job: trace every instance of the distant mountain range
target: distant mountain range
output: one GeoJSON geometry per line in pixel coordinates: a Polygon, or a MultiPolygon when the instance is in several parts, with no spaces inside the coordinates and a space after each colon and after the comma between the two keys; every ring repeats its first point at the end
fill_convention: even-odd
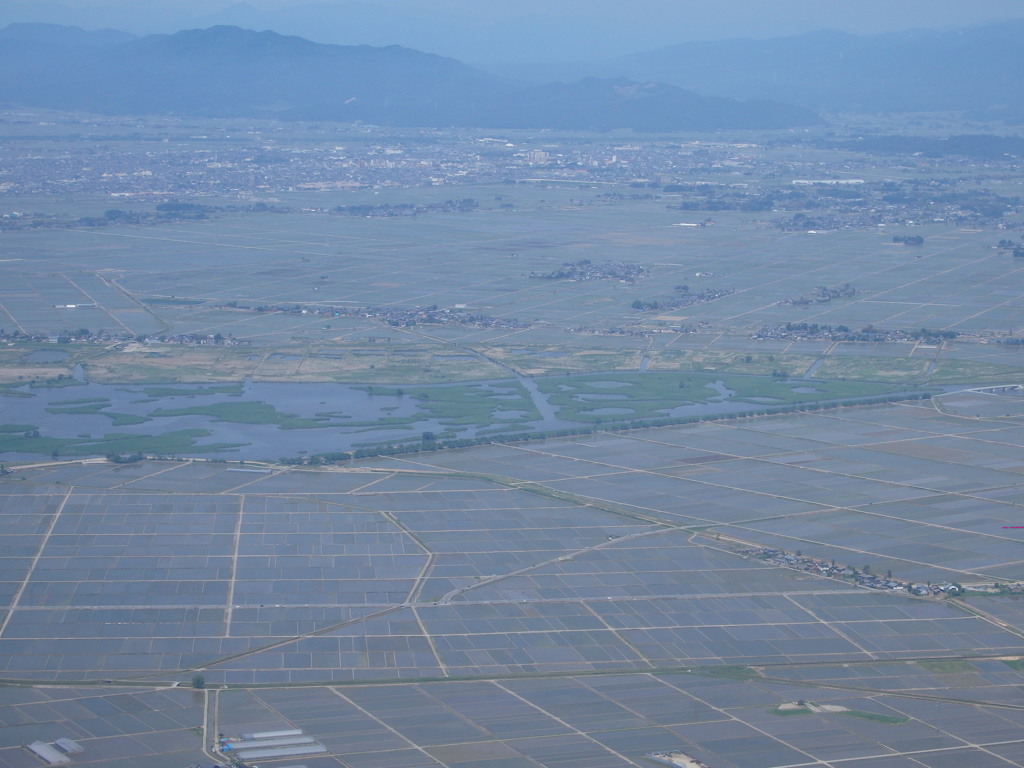
{"type": "Polygon", "coordinates": [[[575,83],[525,86],[480,71],[458,61],[397,46],[381,47],[324,45],[267,31],[254,32],[228,26],[135,38],[118,32],[86,32],[76,28],[36,24],[13,24],[0,31],[0,101],[24,105],[115,114],[168,114],[217,117],[263,117],[290,120],[364,122],[383,125],[497,127],[656,131],[791,127],[819,121],[810,109],[756,100],[745,104],[732,99],[700,96],[672,85],[590,78],[575,83]]]}
{"type": "Polygon", "coordinates": [[[455,58],[488,71],[500,64],[607,59],[693,40],[723,40],[731,38],[776,38],[824,29],[842,29],[859,35],[916,28],[952,29],[1024,16],[1022,0],[657,0],[617,3],[589,0],[367,0],[0,0],[0,27],[17,22],[53,23],[92,29],[114,28],[138,35],[165,33],[222,25],[294,35],[322,43],[342,45],[399,45],[455,58]]]}
{"type": "Polygon", "coordinates": [[[825,31],[767,40],[740,39],[709,42],[691,42],[601,62],[535,68],[533,77],[624,77],[639,81],[654,80],[705,94],[738,99],[762,98],[799,105],[818,111],[880,113],[922,111],[968,111],[991,117],[1024,118],[1019,89],[1024,81],[1024,20],[1013,21],[951,31],[923,30],[875,35],[858,35],[825,31]]]}
{"type": "Polygon", "coordinates": [[[43,24],[13,24],[0,31],[0,102],[100,112],[337,121],[397,125],[661,131],[783,128],[814,124],[819,112],[963,112],[973,117],[1024,123],[1024,102],[1017,93],[1024,77],[1024,19],[955,31],[918,31],[861,36],[835,32],[819,32],[784,38],[689,43],[599,62],[507,68],[502,78],[451,59],[397,46],[380,47],[325,45],[294,37],[227,26],[140,37],[113,31],[86,32],[77,28],[43,24]]]}

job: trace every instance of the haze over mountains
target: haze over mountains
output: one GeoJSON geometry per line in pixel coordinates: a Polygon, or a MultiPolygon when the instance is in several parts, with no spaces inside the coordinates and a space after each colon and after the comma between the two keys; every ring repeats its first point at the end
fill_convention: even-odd
{"type": "Polygon", "coordinates": [[[0,101],[60,109],[78,109],[117,114],[168,114],[226,117],[246,116],[299,120],[360,121],[385,125],[608,129],[627,128],[645,131],[789,127],[817,122],[815,114],[806,108],[762,102],[740,103],[733,100],[699,96],[670,85],[589,79],[570,84],[525,86],[479,71],[458,61],[397,46],[381,47],[324,45],[267,31],[255,32],[224,26],[130,39],[112,32],[90,32],[46,25],[12,25],[0,32],[0,101]]]}
{"type": "Polygon", "coordinates": [[[1024,19],[957,30],[918,30],[865,36],[833,31],[824,31],[767,40],[738,39],[713,42],[691,42],[579,67],[576,72],[549,72],[545,75],[617,76],[640,80],[656,80],[703,93],[740,99],[767,98],[827,111],[893,112],[983,110],[1018,108],[1020,83],[1024,82],[1024,19]]]}
{"type": "Polygon", "coordinates": [[[743,38],[770,39],[829,29],[858,34],[874,34],[911,29],[954,29],[1022,17],[1021,0],[783,0],[635,0],[518,0],[511,2],[468,0],[145,0],[3,0],[0,4],[0,28],[14,22],[45,22],[91,29],[114,28],[141,35],[225,25],[278,32],[328,44],[385,46],[395,44],[458,59],[489,71],[497,63],[602,60],[687,42],[743,38]]]}
{"type": "Polygon", "coordinates": [[[344,46],[319,44],[297,37],[224,26],[139,37],[116,31],[87,32],[77,28],[40,24],[13,24],[0,31],[0,102],[117,114],[169,114],[217,117],[265,117],[293,120],[359,121],[383,125],[452,126],[656,131],[783,128],[814,124],[823,112],[868,112],[957,111],[1014,122],[1024,119],[1016,88],[1024,79],[1024,20],[951,31],[919,31],[862,36],[836,32],[821,32],[767,40],[739,39],[711,42],[693,42],[602,61],[505,69],[504,78],[452,59],[398,46],[344,46]]]}

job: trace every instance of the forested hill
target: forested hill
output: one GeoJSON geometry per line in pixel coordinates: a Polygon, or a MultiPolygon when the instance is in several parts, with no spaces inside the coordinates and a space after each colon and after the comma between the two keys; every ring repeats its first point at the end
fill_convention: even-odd
{"type": "Polygon", "coordinates": [[[744,103],[731,99],[702,97],[671,85],[593,79],[567,84],[527,87],[487,74],[455,60],[400,47],[342,46],[317,44],[301,38],[224,26],[130,39],[117,33],[99,33],[45,25],[12,25],[0,31],[0,102],[116,114],[168,114],[216,117],[268,117],[288,120],[357,121],[384,125],[663,130],[790,127],[818,121],[811,110],[761,101],[744,103]]]}

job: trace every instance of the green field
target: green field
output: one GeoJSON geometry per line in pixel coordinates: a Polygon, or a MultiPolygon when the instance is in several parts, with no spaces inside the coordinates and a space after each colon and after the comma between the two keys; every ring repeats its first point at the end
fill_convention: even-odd
{"type": "Polygon", "coordinates": [[[298,417],[294,415],[281,413],[270,404],[259,402],[238,402],[191,406],[183,408],[163,409],[159,408],[150,412],[150,416],[157,418],[194,415],[210,417],[214,422],[229,422],[243,424],[254,424],[275,425],[283,429],[308,429],[326,426],[327,419],[311,419],[298,417]]]}
{"type": "Polygon", "coordinates": [[[593,377],[564,379],[559,377],[540,379],[537,384],[549,397],[550,402],[558,407],[563,418],[586,422],[645,420],[665,417],[680,406],[704,404],[729,396],[731,401],[749,404],[751,411],[761,407],[874,397],[892,393],[894,388],[881,383],[850,381],[794,381],[771,378],[722,374],[612,373],[593,377]],[[601,411],[606,407],[625,412],[602,416],[601,411]]]}
{"type": "Polygon", "coordinates": [[[189,453],[217,452],[233,448],[234,444],[222,443],[199,445],[198,439],[210,436],[211,432],[201,429],[178,430],[154,435],[133,435],[112,433],[99,438],[60,438],[32,436],[32,429],[16,435],[10,424],[0,428],[0,452],[45,454],[54,457],[78,457],[117,454],[138,454],[168,456],[189,453]]]}

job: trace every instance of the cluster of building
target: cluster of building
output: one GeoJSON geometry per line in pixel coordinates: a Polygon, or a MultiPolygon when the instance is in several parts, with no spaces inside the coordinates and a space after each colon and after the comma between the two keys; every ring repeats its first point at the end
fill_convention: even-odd
{"type": "Polygon", "coordinates": [[[224,755],[229,759],[232,765],[240,766],[249,764],[252,760],[267,760],[296,757],[313,756],[326,754],[328,750],[314,738],[307,736],[299,729],[287,729],[283,730],[250,733],[237,737],[220,736],[213,746],[214,751],[224,755]]]}
{"type": "Polygon", "coordinates": [[[568,327],[565,329],[567,333],[582,335],[617,336],[622,337],[645,338],[651,335],[654,331],[650,329],[646,329],[637,327],[627,327],[617,326],[605,329],[599,329],[583,326],[578,326],[574,327],[568,327]]]}
{"type": "Polygon", "coordinates": [[[158,344],[188,346],[222,346],[229,347],[250,345],[252,341],[230,335],[225,336],[219,333],[208,334],[184,333],[182,334],[168,334],[137,336],[135,340],[147,344],[158,344]]]}
{"type": "Polygon", "coordinates": [[[705,763],[679,750],[673,750],[671,751],[655,752],[649,753],[645,756],[653,761],[677,768],[710,768],[705,763]]]}
{"type": "Polygon", "coordinates": [[[11,343],[43,343],[62,344],[74,342],[97,344],[112,344],[127,341],[135,337],[127,333],[116,333],[99,330],[94,332],[87,329],[80,329],[73,331],[64,331],[55,334],[47,333],[40,333],[30,334],[15,330],[9,331],[0,329],[0,342],[11,343]]]}
{"type": "Polygon", "coordinates": [[[867,565],[861,570],[836,563],[805,556],[798,552],[795,554],[772,548],[743,549],[739,554],[778,565],[824,576],[851,579],[858,585],[873,589],[902,592],[919,596],[944,596],[953,597],[961,595],[964,590],[963,586],[955,583],[931,584],[918,584],[895,579],[889,574],[882,576],[871,573],[867,565]]]}
{"type": "Polygon", "coordinates": [[[273,312],[318,316],[327,318],[336,317],[358,317],[374,319],[396,327],[411,327],[421,324],[436,324],[459,325],[478,328],[524,329],[531,327],[529,323],[512,318],[502,318],[469,311],[461,305],[450,308],[442,308],[435,305],[424,307],[352,307],[325,305],[267,305],[245,306],[233,301],[224,308],[239,309],[262,313],[273,312]]]}
{"type": "MultiPolygon", "coordinates": [[[[761,144],[709,140],[624,142],[617,138],[514,131],[491,137],[469,129],[427,129],[256,121],[62,116],[33,121],[23,113],[0,112],[0,123],[18,124],[18,133],[0,146],[0,229],[59,225],[60,216],[25,210],[16,200],[34,197],[107,197],[122,223],[206,215],[204,210],[148,211],[127,204],[210,198],[274,204],[276,194],[298,191],[338,191],[525,182],[591,190],[576,203],[606,204],[625,199],[661,200],[669,208],[697,211],[744,211],[767,216],[779,229],[801,232],[887,226],[912,226],[934,220],[965,226],[998,219],[1004,211],[1019,209],[1019,200],[998,195],[990,186],[979,186],[976,164],[964,163],[964,175],[864,182],[891,168],[891,157],[851,151],[834,160],[820,153],[798,155],[761,144]]],[[[403,215],[410,212],[400,206],[353,206],[309,209],[369,215],[403,215]]],[[[956,158],[914,158],[913,166],[924,173],[958,168],[956,158]]],[[[986,165],[985,182],[1012,177],[1016,171],[1013,157],[986,165]]],[[[464,209],[466,200],[443,203],[423,202],[424,210],[464,209]]],[[[93,225],[109,223],[105,216],[96,216],[93,225]]]]}
{"type": "Polygon", "coordinates": [[[70,343],[103,344],[121,344],[130,342],[185,346],[230,346],[249,345],[250,341],[230,335],[214,334],[197,334],[193,333],[175,334],[136,335],[127,332],[117,333],[102,331],[90,331],[86,328],[75,331],[68,331],[55,334],[28,334],[17,331],[7,332],[0,329],[0,342],[23,343],[41,343],[64,344],[70,343]]]}
{"type": "Polygon", "coordinates": [[[0,123],[19,123],[19,136],[0,149],[0,197],[96,195],[127,199],[150,199],[213,196],[260,197],[295,190],[318,191],[529,181],[621,183],[660,186],[682,176],[739,168],[751,173],[765,171],[774,164],[758,157],[759,148],[722,142],[665,142],[623,143],[612,138],[595,141],[515,130],[496,138],[465,129],[429,129],[221,120],[198,121],[170,118],[67,117],[32,121],[22,114],[0,113],[0,123]],[[76,132],[69,140],[68,127],[76,132]]]}
{"type": "Polygon", "coordinates": [[[51,766],[62,766],[70,764],[73,756],[84,753],[85,749],[77,742],[69,738],[60,738],[52,743],[36,741],[25,746],[28,750],[51,766]]]}
{"type": "Polygon", "coordinates": [[[751,334],[751,338],[759,340],[814,341],[852,341],[878,343],[924,341],[935,343],[959,337],[959,332],[923,328],[910,331],[895,329],[884,330],[869,326],[854,331],[845,325],[835,326],[813,323],[787,323],[762,326],[751,334]]]}

